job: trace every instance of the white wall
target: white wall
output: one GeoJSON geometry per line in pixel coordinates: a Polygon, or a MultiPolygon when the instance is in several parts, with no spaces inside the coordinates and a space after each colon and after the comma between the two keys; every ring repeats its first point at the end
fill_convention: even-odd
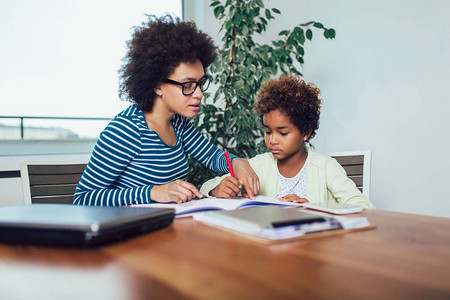
{"type": "MultiPolygon", "coordinates": [[[[322,91],[323,105],[320,128],[313,142],[319,152],[362,150],[372,150],[371,200],[380,209],[450,217],[450,177],[448,172],[450,165],[450,98],[446,89],[450,82],[450,1],[442,0],[425,1],[413,0],[303,0],[265,1],[267,8],[276,7],[283,13],[270,23],[263,39],[268,44],[281,30],[289,29],[298,24],[313,20],[335,29],[338,37],[332,41],[326,40],[316,31],[312,42],[306,45],[305,65],[302,71],[307,81],[314,82],[322,91]]],[[[208,1],[185,0],[185,18],[195,20],[201,28],[219,40],[218,30],[219,26],[214,17],[208,1]]]]}

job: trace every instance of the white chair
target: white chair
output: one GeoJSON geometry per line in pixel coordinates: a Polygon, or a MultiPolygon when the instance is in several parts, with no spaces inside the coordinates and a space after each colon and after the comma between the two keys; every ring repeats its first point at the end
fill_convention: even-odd
{"type": "Polygon", "coordinates": [[[23,162],[21,168],[21,174],[24,198],[24,204],[41,203],[53,203],[72,204],[75,190],[78,183],[86,167],[89,157],[88,155],[84,158],[64,161],[23,162]]]}
{"type": "Polygon", "coordinates": [[[365,151],[336,152],[328,153],[326,154],[336,159],[346,171],[349,178],[354,181],[358,188],[366,197],[370,199],[370,183],[371,161],[371,151],[365,151]]]}

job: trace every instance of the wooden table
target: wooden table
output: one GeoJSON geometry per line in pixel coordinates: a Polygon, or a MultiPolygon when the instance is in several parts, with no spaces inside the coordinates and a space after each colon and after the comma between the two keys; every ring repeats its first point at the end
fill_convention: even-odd
{"type": "Polygon", "coordinates": [[[370,221],[377,225],[377,229],[327,237],[270,245],[261,244],[246,238],[196,222],[191,218],[177,219],[170,227],[119,243],[92,250],[73,249],[49,247],[0,245],[0,299],[7,299],[348,299],[450,299],[450,219],[375,210],[364,212],[370,221]]]}

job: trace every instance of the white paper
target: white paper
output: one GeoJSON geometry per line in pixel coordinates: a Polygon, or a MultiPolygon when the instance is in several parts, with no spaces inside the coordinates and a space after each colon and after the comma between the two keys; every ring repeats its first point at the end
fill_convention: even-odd
{"type": "Polygon", "coordinates": [[[134,205],[132,207],[150,207],[173,208],[175,209],[177,217],[189,216],[193,213],[210,210],[230,210],[253,206],[260,206],[266,204],[271,204],[288,207],[301,206],[303,204],[288,202],[282,202],[277,199],[259,195],[255,196],[255,200],[248,198],[234,198],[230,199],[222,198],[204,198],[196,200],[192,200],[181,204],[171,203],[158,203],[134,205]]]}

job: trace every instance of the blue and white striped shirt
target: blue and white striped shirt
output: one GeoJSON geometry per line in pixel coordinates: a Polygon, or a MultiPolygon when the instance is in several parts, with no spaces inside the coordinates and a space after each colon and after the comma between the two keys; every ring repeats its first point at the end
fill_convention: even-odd
{"type": "MultiPolygon", "coordinates": [[[[92,155],[75,191],[74,204],[83,205],[114,206],[151,203],[150,190],[155,185],[162,185],[180,179],[184,180],[187,176],[189,168],[185,151],[212,170],[223,173],[229,172],[224,152],[212,144],[195,129],[189,120],[185,117],[175,114],[171,120],[176,136],[176,145],[168,146],[159,136],[156,132],[149,129],[142,111],[132,105],[114,118],[101,134],[94,148],[92,155]]],[[[230,155],[232,159],[237,156],[230,155]]]]}

